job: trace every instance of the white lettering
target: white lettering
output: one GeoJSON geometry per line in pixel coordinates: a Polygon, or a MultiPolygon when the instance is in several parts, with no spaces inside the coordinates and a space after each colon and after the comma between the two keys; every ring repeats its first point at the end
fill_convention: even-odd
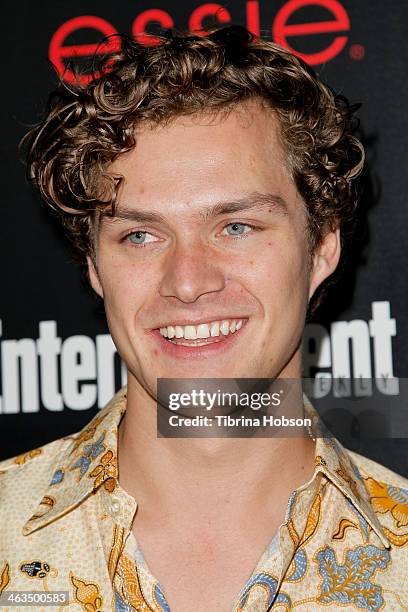
{"type": "Polygon", "coordinates": [[[41,396],[42,402],[45,408],[51,411],[59,411],[63,410],[63,400],[58,388],[58,360],[61,350],[61,338],[57,337],[57,328],[56,321],[45,321],[39,323],[39,337],[37,341],[37,350],[40,362],[40,380],[41,396]]]}
{"type": "Polygon", "coordinates": [[[372,305],[372,318],[369,323],[370,334],[373,338],[374,348],[374,370],[376,379],[377,387],[383,394],[396,395],[399,391],[399,383],[398,378],[394,378],[393,373],[392,344],[391,338],[396,335],[396,320],[390,318],[390,304],[387,300],[382,302],[374,302],[372,305]]]}
{"type": "Polygon", "coordinates": [[[39,412],[38,366],[37,362],[36,345],[33,339],[24,338],[19,340],[6,340],[2,342],[1,362],[2,378],[3,398],[4,402],[3,409],[3,414],[15,414],[21,411],[27,413],[39,412]],[[21,382],[21,399],[20,396],[20,380],[21,382]]]}
{"type": "MultiPolygon", "coordinates": [[[[367,322],[358,319],[349,322],[341,321],[331,324],[332,355],[332,374],[333,378],[337,378],[344,379],[344,384],[334,389],[334,395],[338,397],[349,396],[351,393],[351,377],[371,379],[371,367],[370,336],[367,322]],[[353,375],[351,371],[349,344],[351,340],[351,346],[353,369],[353,375]]],[[[356,385],[354,392],[361,395],[361,387],[356,385]]],[[[370,395],[372,392],[364,392],[363,395],[370,395]]]]}
{"type": "Polygon", "coordinates": [[[69,338],[63,343],[61,357],[62,383],[62,389],[65,403],[67,407],[76,410],[82,410],[91,408],[95,403],[97,395],[96,384],[83,384],[79,385],[80,381],[95,379],[96,375],[96,359],[94,342],[89,337],[78,335],[69,338]]]}
{"type": "Polygon", "coordinates": [[[97,373],[98,408],[102,408],[110,400],[116,391],[115,384],[115,364],[116,348],[110,335],[108,334],[96,336],[97,373]]]}
{"type": "MultiPolygon", "coordinates": [[[[53,320],[39,322],[38,339],[24,338],[14,339],[2,338],[6,326],[0,318],[0,414],[34,413],[39,411],[41,406],[50,411],[62,411],[65,407],[75,410],[86,410],[96,405],[101,409],[119,388],[127,383],[127,367],[117,353],[116,348],[109,334],[100,334],[94,339],[85,335],[76,335],[64,340],[58,335],[57,322],[53,320]]],[[[371,319],[367,322],[361,319],[334,322],[329,331],[320,324],[308,324],[305,329],[303,343],[303,373],[306,380],[311,380],[311,390],[305,389],[306,394],[314,398],[324,397],[332,390],[335,397],[351,396],[351,380],[354,380],[354,396],[372,396],[373,374],[379,392],[386,395],[399,395],[399,381],[393,374],[393,351],[392,338],[397,335],[396,319],[391,318],[391,310],[389,301],[378,301],[371,304],[371,319]]],[[[210,393],[209,410],[216,399],[210,393]]]]}
{"type": "Polygon", "coordinates": [[[331,367],[331,346],[329,333],[322,325],[316,324],[308,324],[305,329],[303,341],[304,352],[303,359],[303,364],[304,376],[308,378],[314,377],[317,369],[321,370],[321,369],[331,367]]]}

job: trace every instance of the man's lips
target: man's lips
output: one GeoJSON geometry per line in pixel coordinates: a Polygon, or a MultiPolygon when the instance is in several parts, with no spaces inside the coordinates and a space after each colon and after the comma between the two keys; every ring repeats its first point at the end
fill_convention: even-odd
{"type": "MultiPolygon", "coordinates": [[[[167,339],[163,337],[158,329],[153,330],[148,334],[155,342],[163,354],[182,359],[203,358],[218,355],[232,348],[239,338],[243,336],[249,320],[245,319],[241,328],[234,332],[230,332],[226,336],[222,334],[212,337],[193,340],[187,340],[183,338],[175,339],[167,339]],[[184,344],[190,344],[186,347],[184,344]]],[[[201,320],[200,323],[205,321],[201,320]]]]}
{"type": "Polygon", "coordinates": [[[171,327],[179,326],[184,327],[190,325],[197,326],[201,324],[208,324],[214,321],[218,321],[229,320],[229,321],[242,319],[245,323],[248,319],[248,315],[238,315],[234,316],[230,314],[227,315],[213,316],[211,318],[207,317],[198,318],[194,320],[192,319],[180,319],[172,321],[168,320],[162,323],[156,325],[155,328],[151,328],[153,331],[164,327],[173,326],[171,327]]]}

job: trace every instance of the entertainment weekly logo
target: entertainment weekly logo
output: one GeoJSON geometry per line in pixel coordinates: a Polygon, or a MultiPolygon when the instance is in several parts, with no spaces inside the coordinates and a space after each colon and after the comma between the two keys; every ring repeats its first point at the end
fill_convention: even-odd
{"type": "MultiPolygon", "coordinates": [[[[329,61],[341,53],[348,40],[347,34],[350,30],[350,21],[348,13],[340,0],[288,0],[274,15],[271,25],[272,40],[303,59],[312,66],[322,64],[329,61]],[[321,34],[332,35],[330,42],[322,49],[320,40],[316,40],[316,51],[312,53],[303,53],[294,47],[293,37],[308,37],[321,34]],[[325,17],[319,21],[307,20],[307,10],[312,7],[320,8],[325,17]]],[[[113,23],[99,16],[93,15],[80,15],[72,18],[61,24],[52,36],[49,47],[49,58],[66,82],[74,82],[75,78],[71,70],[67,68],[67,63],[71,60],[117,51],[120,44],[119,38],[115,36],[100,48],[96,42],[85,44],[70,44],[73,35],[80,30],[94,30],[98,41],[119,32],[113,23]]],[[[149,8],[138,13],[131,24],[131,36],[141,44],[154,45],[160,43],[157,37],[148,35],[152,25],[165,29],[176,26],[173,16],[167,11],[160,8],[149,8]]],[[[236,23],[233,12],[222,4],[210,2],[201,4],[192,10],[187,20],[187,29],[192,30],[201,30],[205,34],[205,21],[210,18],[221,26],[236,23]]],[[[262,4],[257,0],[244,1],[246,21],[244,25],[257,36],[268,34],[264,27],[261,28],[261,14],[262,4]]],[[[356,53],[351,53],[355,59],[362,59],[357,56],[357,51],[361,54],[365,50],[359,45],[353,45],[356,53]]],[[[79,79],[85,85],[90,79],[90,75],[84,74],[79,79]]]]}
{"type": "MultiPolygon", "coordinates": [[[[53,320],[39,322],[38,338],[3,339],[6,330],[0,319],[0,382],[1,386],[0,403],[0,415],[39,412],[42,405],[48,411],[58,412],[65,409],[86,410],[97,405],[100,409],[109,401],[116,391],[126,383],[126,367],[120,359],[109,333],[98,335],[94,338],[84,335],[74,335],[63,340],[58,335],[57,322],[53,320]]],[[[333,322],[329,330],[318,324],[307,325],[304,336],[304,378],[314,377],[328,379],[371,379],[379,392],[385,395],[397,395],[399,390],[398,381],[393,374],[392,338],[396,336],[396,321],[391,316],[389,301],[376,301],[371,304],[371,319],[367,321],[359,319],[333,322]]],[[[364,393],[359,388],[359,394],[371,395],[373,390],[369,385],[364,393]]]]}

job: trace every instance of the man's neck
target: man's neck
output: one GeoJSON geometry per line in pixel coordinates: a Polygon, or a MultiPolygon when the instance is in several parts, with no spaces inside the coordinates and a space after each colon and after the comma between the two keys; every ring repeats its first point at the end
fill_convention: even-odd
{"type": "Polygon", "coordinates": [[[271,503],[279,498],[283,508],[292,491],[312,478],[315,443],[309,437],[239,438],[157,438],[156,403],[130,376],[127,397],[127,410],[119,428],[119,478],[121,486],[141,505],[167,509],[167,515],[177,517],[181,507],[184,513],[195,512],[197,507],[204,509],[225,507],[238,508],[245,514],[263,509],[269,495],[271,503]]]}

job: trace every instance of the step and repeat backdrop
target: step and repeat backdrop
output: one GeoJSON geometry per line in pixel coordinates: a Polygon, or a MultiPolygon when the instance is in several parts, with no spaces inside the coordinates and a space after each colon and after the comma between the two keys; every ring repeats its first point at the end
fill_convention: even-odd
{"type": "MultiPolygon", "coordinates": [[[[331,292],[324,307],[307,325],[304,345],[305,376],[354,377],[371,380],[370,389],[386,396],[390,387],[377,381],[408,377],[408,262],[407,149],[406,145],[407,63],[406,29],[408,6],[406,0],[225,0],[218,3],[183,0],[92,1],[78,0],[35,3],[21,0],[3,7],[2,137],[1,146],[2,195],[0,232],[1,266],[0,346],[0,459],[10,457],[81,429],[126,381],[126,371],[117,354],[107,328],[102,306],[92,294],[81,272],[73,262],[63,233],[26,181],[24,165],[18,151],[19,140],[41,116],[49,94],[58,81],[54,68],[71,81],[70,61],[87,62],[103,37],[118,32],[142,41],[166,28],[204,29],[212,24],[242,24],[263,38],[289,48],[313,66],[322,79],[353,102],[361,103],[359,133],[365,143],[368,163],[363,178],[363,196],[357,236],[342,280],[331,292]]],[[[408,437],[401,427],[401,437],[370,439],[343,428],[340,438],[345,445],[408,476],[408,437]]],[[[394,394],[405,386],[391,385],[394,394]]]]}

